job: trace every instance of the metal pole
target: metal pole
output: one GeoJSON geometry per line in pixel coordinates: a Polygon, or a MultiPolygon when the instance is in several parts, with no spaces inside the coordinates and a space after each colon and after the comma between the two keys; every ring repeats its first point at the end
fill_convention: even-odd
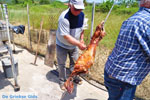
{"type": "Polygon", "coordinates": [[[92,13],[91,25],[91,29],[90,38],[91,38],[93,34],[93,30],[94,20],[95,6],[95,2],[93,2],[92,13]]]}
{"type": "Polygon", "coordinates": [[[30,49],[32,50],[31,35],[30,30],[30,24],[29,11],[29,5],[27,3],[27,9],[28,21],[28,41],[30,49]]]}
{"type": "Polygon", "coordinates": [[[113,8],[117,0],[115,0],[111,8],[104,21],[104,22],[103,26],[105,24],[113,8]]]}
{"type": "Polygon", "coordinates": [[[9,26],[9,22],[7,9],[7,5],[5,4],[3,4],[4,10],[6,21],[7,30],[8,42],[8,50],[10,54],[11,63],[12,67],[11,66],[12,70],[15,83],[14,87],[15,91],[19,91],[20,89],[19,85],[18,85],[16,72],[15,68],[14,59],[12,51],[11,43],[10,39],[9,26]]]}

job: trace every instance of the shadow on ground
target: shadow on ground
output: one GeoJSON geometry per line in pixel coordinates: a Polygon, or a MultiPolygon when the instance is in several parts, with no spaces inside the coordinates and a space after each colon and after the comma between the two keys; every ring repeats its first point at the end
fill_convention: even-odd
{"type": "Polygon", "coordinates": [[[22,50],[13,50],[14,55],[15,54],[22,53],[24,51],[22,50]]]}
{"type": "MultiPolygon", "coordinates": [[[[50,71],[46,74],[47,81],[48,80],[52,82],[56,82],[55,83],[59,84],[58,73],[58,71],[54,70],[52,70],[50,71]]],[[[60,100],[70,100],[75,98],[76,96],[77,90],[77,86],[78,85],[74,84],[74,89],[72,94],[70,94],[66,91],[63,91],[63,93],[60,100]]]]}
{"type": "Polygon", "coordinates": [[[13,87],[12,83],[8,80],[7,79],[6,77],[5,79],[4,72],[3,74],[0,70],[0,90],[9,85],[11,85],[13,87]]]}
{"type": "Polygon", "coordinates": [[[47,80],[51,81],[52,82],[59,83],[59,79],[58,79],[57,75],[53,74],[50,70],[46,75],[47,80]]]}

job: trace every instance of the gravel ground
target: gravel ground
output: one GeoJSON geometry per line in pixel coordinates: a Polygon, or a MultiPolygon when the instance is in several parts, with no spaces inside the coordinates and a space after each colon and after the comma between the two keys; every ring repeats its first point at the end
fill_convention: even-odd
{"type": "Polygon", "coordinates": [[[18,79],[18,83],[20,86],[20,91],[16,92],[14,92],[13,83],[14,85],[14,80],[13,78],[9,79],[5,78],[4,74],[1,63],[0,66],[0,100],[107,100],[108,97],[107,92],[106,92],[102,90],[106,88],[103,86],[100,87],[103,89],[99,89],[93,86],[84,80],[82,85],[76,85],[74,90],[72,94],[68,94],[68,93],[61,90],[58,84],[58,77],[57,77],[51,73],[51,69],[52,70],[54,69],[45,65],[44,64],[44,58],[39,56],[36,62],[37,66],[36,66],[30,63],[33,63],[35,58],[35,55],[32,54],[25,49],[18,47],[16,49],[17,54],[14,54],[15,59],[19,60],[18,61],[18,66],[19,74],[17,78],[18,79]]]}

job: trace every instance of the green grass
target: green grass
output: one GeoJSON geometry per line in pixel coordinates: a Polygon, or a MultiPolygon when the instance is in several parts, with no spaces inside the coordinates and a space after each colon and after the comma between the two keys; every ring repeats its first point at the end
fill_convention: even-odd
{"type": "MultiPolygon", "coordinates": [[[[122,22],[131,16],[133,14],[119,14],[114,11],[113,11],[108,18],[105,24],[105,30],[107,34],[103,40],[101,41],[101,45],[102,44],[106,47],[112,49],[114,46],[116,40],[119,33],[122,22]]],[[[94,31],[97,25],[101,23],[102,20],[106,20],[105,19],[107,15],[107,13],[95,12],[94,26],[94,30],[92,31],[94,31]]],[[[88,37],[90,37],[91,25],[90,27],[91,23],[91,12],[85,11],[85,14],[88,16],[86,16],[89,20],[88,22],[89,26],[88,30],[85,31],[86,37],[90,38],[88,37]]]]}
{"type": "MultiPolygon", "coordinates": [[[[30,24],[32,28],[39,29],[40,27],[40,22],[43,17],[43,21],[44,19],[43,29],[49,30],[50,29],[57,29],[58,20],[59,16],[63,10],[67,9],[67,6],[59,2],[54,2],[53,4],[45,5],[30,5],[30,24]]],[[[122,22],[132,15],[132,14],[138,10],[139,9],[134,7],[132,8],[120,8],[116,9],[116,8],[112,11],[105,25],[105,29],[107,34],[103,40],[102,40],[101,44],[106,47],[110,49],[111,49],[114,47],[122,22]]],[[[22,7],[21,5],[17,5],[15,6],[11,5],[9,6],[8,6],[10,18],[11,23],[12,22],[16,22],[24,24],[28,25],[27,24],[27,14],[26,7],[22,7]]],[[[92,6],[91,5],[87,5],[89,6],[86,6],[85,10],[83,10],[85,14],[85,17],[89,19],[88,22],[89,27],[87,28],[89,29],[85,30],[85,41],[89,44],[91,27],[92,6]]],[[[97,10],[95,13],[94,23],[94,27],[93,31],[94,31],[97,25],[100,24],[101,21],[104,20],[107,15],[107,13],[103,13],[99,11],[101,10],[97,10]]]]}

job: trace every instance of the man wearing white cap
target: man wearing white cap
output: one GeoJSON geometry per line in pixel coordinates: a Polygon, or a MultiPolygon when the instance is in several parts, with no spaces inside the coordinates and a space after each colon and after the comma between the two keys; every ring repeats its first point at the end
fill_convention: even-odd
{"type": "MultiPolygon", "coordinates": [[[[63,85],[67,77],[66,76],[66,67],[65,67],[67,56],[68,54],[70,61],[70,70],[73,70],[73,67],[75,63],[74,60],[75,62],[78,58],[78,47],[81,51],[82,50],[86,49],[86,45],[85,45],[83,40],[84,34],[83,36],[84,31],[83,31],[84,13],[81,11],[84,9],[84,5],[83,0],[70,0],[69,4],[69,8],[61,13],[60,18],[59,16],[58,27],[56,34],[56,46],[57,58],[58,66],[60,85],[61,89],[63,90],[65,89],[63,85]]],[[[80,78],[79,78],[74,79],[77,81],[77,79],[78,79],[78,84],[81,81],[80,78]]]]}

